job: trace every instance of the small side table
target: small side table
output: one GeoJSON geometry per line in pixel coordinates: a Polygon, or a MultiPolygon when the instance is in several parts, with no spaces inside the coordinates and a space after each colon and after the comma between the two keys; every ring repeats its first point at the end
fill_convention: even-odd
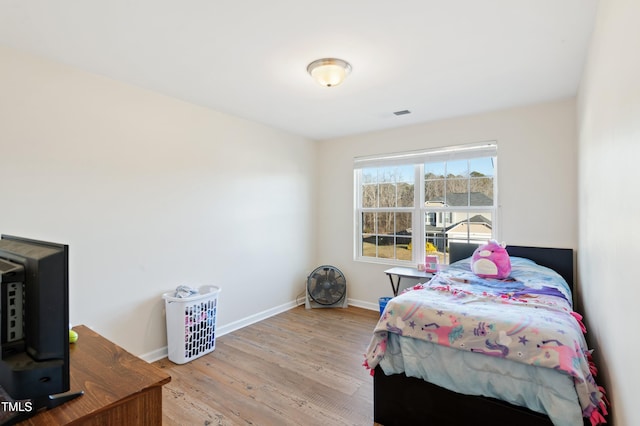
{"type": "Polygon", "coordinates": [[[433,273],[424,271],[420,271],[416,268],[402,267],[394,267],[384,271],[389,277],[392,289],[394,296],[397,296],[399,290],[401,278],[403,277],[415,279],[422,279],[420,278],[432,279],[433,273]],[[395,275],[398,278],[394,284],[393,276],[395,275]]]}

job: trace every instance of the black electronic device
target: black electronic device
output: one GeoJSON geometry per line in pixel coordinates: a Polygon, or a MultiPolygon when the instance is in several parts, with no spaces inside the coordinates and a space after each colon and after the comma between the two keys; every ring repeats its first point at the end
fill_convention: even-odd
{"type": "Polygon", "coordinates": [[[63,394],[70,390],[69,357],[69,321],[68,290],[69,284],[68,245],[5,235],[1,235],[0,243],[0,385],[13,400],[29,400],[31,409],[10,419],[11,423],[26,418],[44,408],[53,408],[83,393],[63,394]]]}

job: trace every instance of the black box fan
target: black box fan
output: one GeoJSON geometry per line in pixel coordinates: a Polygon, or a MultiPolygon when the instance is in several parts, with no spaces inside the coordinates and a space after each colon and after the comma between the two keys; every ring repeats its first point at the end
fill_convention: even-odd
{"type": "Polygon", "coordinates": [[[347,307],[346,280],[345,276],[338,268],[328,265],[324,265],[317,268],[307,277],[305,306],[307,309],[312,308],[347,307]]]}

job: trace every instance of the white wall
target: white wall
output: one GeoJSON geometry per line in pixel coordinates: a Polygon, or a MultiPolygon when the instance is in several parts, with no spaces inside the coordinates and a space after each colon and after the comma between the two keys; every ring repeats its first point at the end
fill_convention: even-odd
{"type": "Polygon", "coordinates": [[[354,216],[353,211],[353,157],[493,140],[498,141],[498,176],[500,212],[499,239],[509,244],[577,248],[576,202],[577,195],[575,99],[568,99],[555,102],[436,122],[321,142],[317,163],[320,178],[318,196],[319,234],[318,262],[336,264],[347,276],[349,297],[364,302],[363,306],[376,307],[378,297],[391,295],[389,280],[383,272],[389,266],[353,261],[354,216]]]}
{"type": "Polygon", "coordinates": [[[181,284],[212,284],[222,286],[218,324],[222,328],[283,305],[289,307],[303,288],[304,278],[313,264],[313,227],[314,143],[286,133],[0,47],[0,180],[1,184],[0,229],[2,233],[66,243],[70,246],[70,318],[73,324],[86,324],[137,355],[146,354],[167,345],[161,295],[181,284]]]}
{"type": "Polygon", "coordinates": [[[640,215],[640,168],[637,163],[640,156],[640,34],[640,2],[633,0],[612,0],[601,3],[578,101],[579,137],[579,268],[590,339],[597,349],[595,355],[612,405],[613,419],[618,426],[640,424],[640,413],[637,408],[638,394],[640,387],[640,365],[637,357],[640,347],[637,337],[638,307],[640,296],[636,264],[640,250],[640,228],[636,225],[640,215]]]}

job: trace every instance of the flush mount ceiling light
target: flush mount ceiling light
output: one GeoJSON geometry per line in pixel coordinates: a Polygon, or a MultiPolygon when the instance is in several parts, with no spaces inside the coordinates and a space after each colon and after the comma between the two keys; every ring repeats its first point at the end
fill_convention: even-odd
{"type": "Polygon", "coordinates": [[[334,58],[323,58],[311,62],[307,67],[307,71],[317,82],[326,87],[331,87],[336,86],[343,82],[346,77],[351,71],[352,67],[349,63],[343,60],[334,58]]]}

